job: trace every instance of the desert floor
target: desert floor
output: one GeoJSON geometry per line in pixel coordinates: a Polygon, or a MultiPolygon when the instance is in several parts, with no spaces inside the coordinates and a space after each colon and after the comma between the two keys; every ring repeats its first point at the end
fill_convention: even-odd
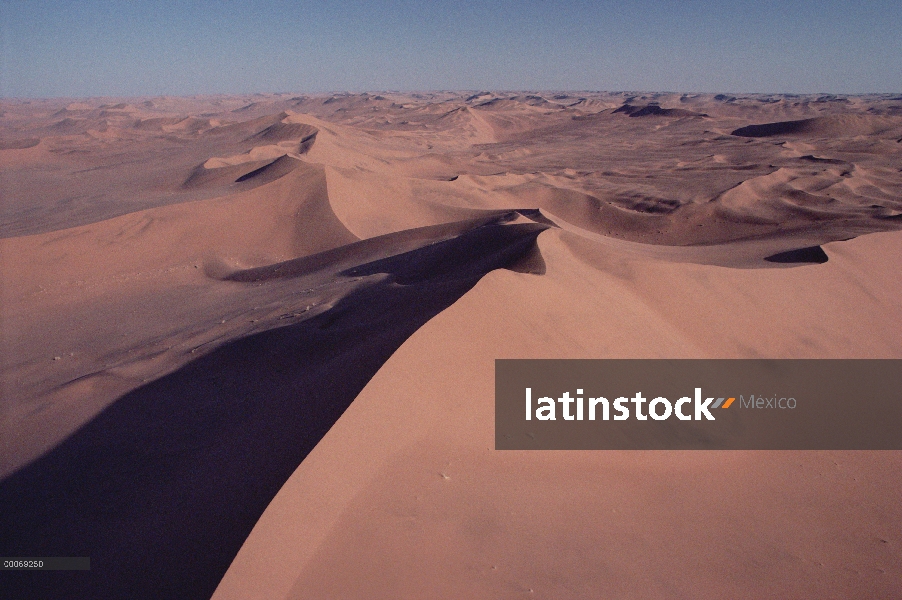
{"type": "Polygon", "coordinates": [[[0,550],[2,556],[91,556],[91,572],[4,573],[0,585],[19,598],[487,598],[902,598],[902,452],[502,452],[494,450],[494,359],[506,358],[902,358],[902,96],[450,93],[2,101],[0,105],[0,550]]]}

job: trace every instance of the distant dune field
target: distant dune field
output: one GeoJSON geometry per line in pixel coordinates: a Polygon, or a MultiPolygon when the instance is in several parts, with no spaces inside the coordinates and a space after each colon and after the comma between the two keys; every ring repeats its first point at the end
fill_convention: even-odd
{"type": "Polygon", "coordinates": [[[0,553],[4,556],[91,556],[90,573],[4,573],[0,586],[16,598],[398,599],[403,598],[902,598],[902,455],[898,452],[498,452],[494,447],[494,359],[507,358],[902,358],[902,96],[839,96],[440,92],[313,96],[276,95],[1,101],[0,112],[0,553]]]}

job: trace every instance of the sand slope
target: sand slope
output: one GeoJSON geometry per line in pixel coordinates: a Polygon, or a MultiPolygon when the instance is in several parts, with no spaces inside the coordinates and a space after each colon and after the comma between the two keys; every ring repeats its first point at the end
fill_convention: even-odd
{"type": "Polygon", "coordinates": [[[216,598],[284,598],[519,597],[531,589],[544,598],[589,598],[611,590],[626,598],[697,596],[757,598],[764,596],[882,597],[898,594],[902,566],[894,545],[900,536],[899,453],[497,452],[493,449],[494,358],[705,357],[895,357],[902,349],[902,316],[895,298],[902,286],[896,263],[902,244],[900,234],[884,234],[827,245],[828,264],[785,270],[743,270],[642,260],[549,231],[538,242],[548,269],[543,277],[497,272],[485,277],[470,293],[418,331],[388,361],[270,505],[218,590],[216,598]]]}

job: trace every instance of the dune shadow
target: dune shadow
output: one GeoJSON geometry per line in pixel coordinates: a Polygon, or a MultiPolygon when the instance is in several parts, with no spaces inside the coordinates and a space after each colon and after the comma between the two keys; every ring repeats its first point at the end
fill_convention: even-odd
{"type": "Polygon", "coordinates": [[[240,183],[256,178],[266,183],[273,181],[291,172],[299,164],[298,161],[285,155],[280,157],[262,166],[254,169],[238,177],[233,182],[240,183]]]}
{"type": "Polygon", "coordinates": [[[806,131],[815,121],[815,119],[804,119],[800,120],[788,121],[750,125],[738,128],[731,132],[731,135],[742,137],[768,137],[791,134],[802,133],[806,131]]]}
{"type": "Polygon", "coordinates": [[[822,264],[828,262],[828,256],[820,246],[809,247],[780,252],[764,258],[766,262],[789,264],[797,263],[810,264],[822,264]]]}
{"type": "Polygon", "coordinates": [[[124,395],[52,451],[0,482],[0,551],[5,556],[90,556],[92,570],[76,572],[4,572],[1,585],[8,598],[209,599],[254,525],[279,489],[393,352],[421,326],[457,300],[491,270],[515,265],[536,250],[536,237],[548,226],[529,223],[478,227],[448,241],[407,252],[391,260],[358,266],[360,273],[387,273],[388,277],[374,277],[324,313],[303,322],[259,333],[227,344],[169,374],[124,395]]]}
{"type": "Polygon", "coordinates": [[[656,103],[650,103],[644,106],[633,105],[626,103],[611,112],[611,114],[615,114],[622,113],[634,118],[638,117],[659,116],[686,117],[708,117],[707,114],[691,111],[684,109],[670,109],[664,108],[656,103]]]}
{"type": "Polygon", "coordinates": [[[16,150],[32,148],[38,145],[42,139],[39,138],[18,138],[20,139],[0,140],[0,150],[16,150]]]}

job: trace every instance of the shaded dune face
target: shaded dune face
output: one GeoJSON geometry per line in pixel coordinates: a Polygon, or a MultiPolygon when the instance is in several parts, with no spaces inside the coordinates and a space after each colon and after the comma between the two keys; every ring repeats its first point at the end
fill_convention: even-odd
{"type": "MultiPolygon", "coordinates": [[[[767,312],[767,290],[778,281],[781,299],[795,296],[790,275],[805,271],[810,292],[823,269],[842,299],[848,281],[876,298],[864,276],[857,280],[841,241],[902,228],[902,135],[897,98],[814,98],[656,94],[479,94],[268,96],[68,104],[58,101],[3,105],[0,120],[0,282],[3,417],[0,434],[0,552],[7,556],[91,556],[91,573],[4,573],[1,589],[14,598],[209,598],[279,490],[367,385],[421,328],[446,309],[473,300],[473,323],[500,327],[510,353],[528,347],[570,356],[602,352],[660,356],[660,345],[683,356],[705,347],[704,329],[731,326],[707,315],[721,314],[718,291],[741,302],[760,338],[793,336],[767,312]],[[651,331],[660,341],[631,344],[651,331]],[[571,306],[581,324],[567,330],[571,306]]],[[[878,339],[899,321],[890,301],[873,300],[885,323],[800,333],[799,352],[856,347],[855,341],[878,339]]],[[[736,356],[766,356],[771,346],[747,333],[734,333],[730,347],[736,356]]],[[[511,534],[514,546],[559,539],[528,527],[511,534]]],[[[344,490],[365,491],[342,467],[338,456],[336,476],[344,490]]],[[[535,470],[533,455],[513,460],[511,472],[535,470]]],[[[545,457],[548,472],[571,474],[563,459],[545,457]]],[[[479,454],[468,447],[474,472],[492,473],[479,454]]],[[[437,387],[430,368],[419,368],[415,380],[437,387]]],[[[292,515],[293,523],[320,523],[312,512],[292,515]]],[[[473,407],[490,406],[491,397],[473,396],[473,407]]],[[[892,351],[875,343],[866,351],[883,356],[892,351]]],[[[491,517],[495,508],[490,497],[479,509],[491,517]]],[[[366,426],[377,429],[390,417],[383,414],[366,426]]],[[[392,597],[388,564],[383,594],[392,597]]],[[[475,445],[469,431],[454,443],[475,445]]],[[[430,342],[440,347],[449,330],[430,342]]]]}
{"type": "MultiPolygon", "coordinates": [[[[92,571],[84,577],[47,577],[43,574],[17,573],[4,581],[4,589],[18,598],[75,597],[108,598],[209,598],[251,529],[279,488],[393,351],[420,326],[469,290],[486,272],[530,262],[537,235],[548,226],[536,223],[505,224],[498,219],[421,248],[354,266],[330,277],[356,280],[355,290],[337,300],[331,308],[308,320],[231,342],[166,376],[125,395],[45,456],[0,483],[0,550],[6,555],[74,555],[91,557],[92,571]]],[[[290,275],[298,289],[310,284],[301,272],[290,275]]],[[[234,273],[231,281],[265,282],[265,277],[246,278],[234,273]]]]}
{"type": "Polygon", "coordinates": [[[240,189],[248,189],[274,181],[289,173],[299,165],[299,161],[285,154],[273,160],[251,160],[241,163],[213,168],[209,168],[199,164],[181,186],[185,189],[200,188],[219,188],[225,191],[235,191],[236,187],[234,184],[245,183],[240,189]]]}
{"type": "Polygon", "coordinates": [[[822,264],[828,262],[828,257],[821,247],[817,246],[809,247],[786,251],[774,254],[764,258],[765,261],[777,263],[801,263],[822,264]]]}
{"type": "Polygon", "coordinates": [[[734,130],[731,135],[746,137],[764,137],[800,133],[812,130],[814,119],[803,119],[805,120],[789,121],[756,125],[750,125],[734,130]]]}
{"type": "Polygon", "coordinates": [[[677,117],[707,117],[708,115],[687,110],[675,108],[663,108],[657,104],[650,103],[644,106],[626,104],[612,111],[613,114],[622,113],[632,117],[664,116],[677,117]]]}
{"type": "Polygon", "coordinates": [[[859,135],[881,134],[893,129],[898,130],[902,127],[902,120],[897,118],[866,115],[834,115],[829,116],[761,124],[748,125],[732,131],[730,135],[745,137],[767,137],[800,135],[813,136],[849,137],[859,135]]]}

